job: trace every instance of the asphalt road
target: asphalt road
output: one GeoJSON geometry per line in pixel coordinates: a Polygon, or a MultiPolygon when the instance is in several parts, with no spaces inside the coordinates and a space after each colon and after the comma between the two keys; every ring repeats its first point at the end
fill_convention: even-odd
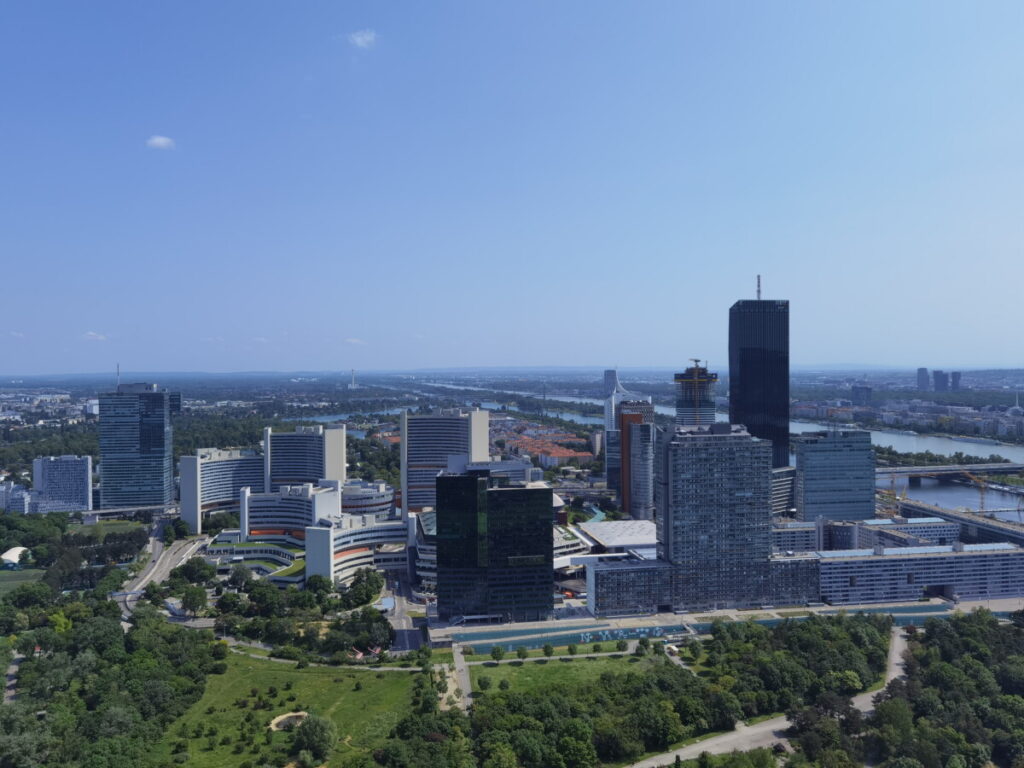
{"type": "MultiPolygon", "coordinates": [[[[129,592],[142,590],[150,582],[160,583],[168,578],[170,571],[183,563],[209,541],[207,536],[201,536],[195,539],[187,539],[175,541],[169,546],[165,546],[162,539],[162,524],[151,538],[151,557],[148,565],[140,575],[123,587],[123,591],[129,592]]],[[[119,601],[124,613],[124,618],[129,618],[140,596],[122,596],[119,601]]]]}
{"type": "MultiPolygon", "coordinates": [[[[780,716],[751,725],[739,723],[734,731],[691,744],[685,747],[631,764],[628,768],[660,768],[671,764],[677,754],[681,760],[696,759],[701,753],[722,754],[738,750],[742,751],[771,746],[786,741],[785,730],[790,726],[786,716],[780,716]]],[[[903,674],[902,654],[908,645],[901,628],[894,627],[890,642],[886,676],[886,683],[903,674]]],[[[854,706],[866,713],[872,711],[875,692],[861,693],[852,699],[854,706]]]]}

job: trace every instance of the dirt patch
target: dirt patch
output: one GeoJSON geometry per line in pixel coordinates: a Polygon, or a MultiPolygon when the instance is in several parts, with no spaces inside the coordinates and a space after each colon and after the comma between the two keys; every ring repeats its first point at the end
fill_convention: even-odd
{"type": "Polygon", "coordinates": [[[291,726],[296,726],[300,723],[307,717],[308,713],[304,711],[281,714],[272,720],[269,726],[271,731],[277,731],[284,730],[291,726]]]}

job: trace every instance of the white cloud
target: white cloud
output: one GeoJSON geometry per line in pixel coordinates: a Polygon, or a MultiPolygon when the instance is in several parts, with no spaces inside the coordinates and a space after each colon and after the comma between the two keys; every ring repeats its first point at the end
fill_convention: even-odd
{"type": "Polygon", "coordinates": [[[359,338],[348,338],[344,339],[345,343],[353,345],[366,345],[367,342],[359,338]]]}
{"type": "Polygon", "coordinates": [[[146,144],[147,147],[160,150],[174,150],[176,145],[173,139],[165,136],[157,135],[153,135],[147,139],[146,144]]]}
{"type": "Polygon", "coordinates": [[[83,334],[83,338],[88,341],[107,341],[107,336],[103,334],[92,331],[88,331],[83,334]]]}
{"type": "Polygon", "coordinates": [[[365,29],[350,33],[347,38],[352,46],[362,49],[369,49],[374,46],[377,38],[376,32],[371,29],[365,29]]]}
{"type": "Polygon", "coordinates": [[[21,332],[11,330],[13,331],[9,331],[9,335],[12,337],[17,338],[25,338],[25,334],[21,332]]]}

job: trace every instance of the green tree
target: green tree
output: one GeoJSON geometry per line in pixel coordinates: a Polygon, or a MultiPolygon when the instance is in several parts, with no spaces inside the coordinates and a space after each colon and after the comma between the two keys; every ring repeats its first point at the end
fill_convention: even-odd
{"type": "Polygon", "coordinates": [[[545,657],[552,657],[554,653],[554,646],[550,643],[545,643],[543,647],[543,653],[545,657]]]}
{"type": "Polygon", "coordinates": [[[500,661],[504,658],[505,654],[505,647],[498,645],[496,645],[491,648],[490,654],[493,660],[500,661]]]}
{"type": "Polygon", "coordinates": [[[184,610],[195,615],[207,606],[207,595],[206,590],[198,586],[188,586],[183,592],[181,603],[184,610]]]}
{"type": "Polygon", "coordinates": [[[516,650],[517,657],[521,660],[528,658],[529,652],[525,646],[519,646],[516,650]]]}
{"type": "Polygon", "coordinates": [[[486,691],[491,688],[492,684],[492,680],[489,676],[481,675],[478,679],[477,683],[480,690],[482,691],[486,691]]]}
{"type": "Polygon", "coordinates": [[[307,750],[318,760],[325,760],[333,749],[338,739],[336,728],[330,720],[314,715],[308,715],[295,730],[292,748],[294,753],[307,750]]]}

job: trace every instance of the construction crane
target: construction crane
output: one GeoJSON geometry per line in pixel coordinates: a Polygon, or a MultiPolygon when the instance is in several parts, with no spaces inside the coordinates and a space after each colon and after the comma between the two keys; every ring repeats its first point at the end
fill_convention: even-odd
{"type": "Polygon", "coordinates": [[[979,492],[979,501],[978,514],[985,514],[985,499],[987,488],[987,481],[966,470],[963,470],[963,474],[970,480],[977,485],[979,492]]]}

